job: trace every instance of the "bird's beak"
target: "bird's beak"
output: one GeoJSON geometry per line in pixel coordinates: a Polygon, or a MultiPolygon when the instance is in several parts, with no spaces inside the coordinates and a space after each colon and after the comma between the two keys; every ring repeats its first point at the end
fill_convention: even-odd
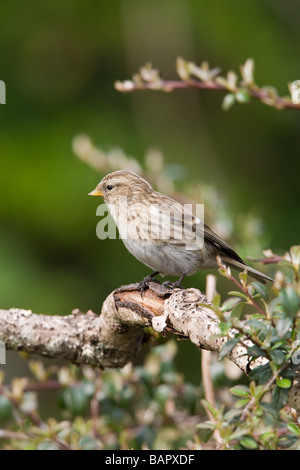
{"type": "Polygon", "coordinates": [[[88,195],[93,196],[102,196],[103,198],[103,193],[96,187],[93,191],[88,194],[88,195]]]}

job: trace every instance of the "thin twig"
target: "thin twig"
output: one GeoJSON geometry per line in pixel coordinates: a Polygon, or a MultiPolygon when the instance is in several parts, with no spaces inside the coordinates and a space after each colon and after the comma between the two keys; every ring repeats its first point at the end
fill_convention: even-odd
{"type": "MultiPolygon", "coordinates": [[[[213,383],[211,373],[211,365],[212,351],[207,350],[203,349],[201,352],[201,362],[202,380],[205,398],[208,403],[215,407],[215,396],[213,383]]],[[[216,287],[216,276],[208,274],[206,280],[206,296],[209,301],[212,302],[215,293],[216,287]]],[[[213,436],[218,446],[223,443],[218,429],[214,429],[213,436]]],[[[208,408],[207,411],[209,418],[212,422],[215,422],[215,418],[208,408]]]]}
{"type": "MultiPolygon", "coordinates": [[[[180,89],[188,89],[193,88],[217,91],[224,91],[228,93],[229,91],[227,87],[212,81],[199,81],[190,79],[185,81],[175,80],[164,80],[162,79],[158,82],[130,82],[131,86],[126,87],[126,82],[121,82],[117,81],[115,84],[116,89],[125,93],[141,90],[152,90],[169,92],[180,89]]],[[[266,102],[270,97],[266,91],[262,89],[257,89],[255,90],[247,88],[247,92],[251,98],[255,99],[279,109],[287,109],[300,110],[300,105],[292,102],[290,99],[278,96],[273,98],[273,102],[266,102]]]]}

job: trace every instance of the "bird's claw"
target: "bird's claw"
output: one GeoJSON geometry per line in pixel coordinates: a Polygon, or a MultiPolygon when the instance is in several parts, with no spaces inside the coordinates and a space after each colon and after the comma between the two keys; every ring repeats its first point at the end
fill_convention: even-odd
{"type": "Polygon", "coordinates": [[[153,275],[148,275],[138,284],[137,289],[141,291],[140,292],[141,298],[143,298],[143,295],[145,291],[149,288],[149,283],[151,282],[155,282],[159,283],[159,281],[155,279],[153,279],[153,275]]]}
{"type": "Polygon", "coordinates": [[[138,286],[138,290],[140,290],[141,299],[142,297],[143,299],[143,295],[146,289],[147,290],[149,288],[148,283],[149,281],[144,279],[144,280],[139,283],[138,286]]]}
{"type": "Polygon", "coordinates": [[[162,286],[172,288],[170,289],[181,288],[179,289],[184,289],[184,286],[181,285],[181,280],[179,280],[175,282],[168,281],[164,281],[162,284],[162,286]]]}
{"type": "MultiPolygon", "coordinates": [[[[143,298],[143,295],[145,291],[149,288],[149,283],[152,282],[156,282],[160,284],[158,280],[154,279],[154,275],[155,277],[160,272],[156,271],[149,275],[144,278],[138,285],[138,290],[140,290],[141,298],[143,298]]],[[[162,286],[167,287],[168,287],[172,289],[178,288],[183,289],[185,288],[181,285],[183,279],[185,276],[185,274],[182,274],[180,278],[175,282],[168,281],[168,280],[162,283],[162,286]]]]}

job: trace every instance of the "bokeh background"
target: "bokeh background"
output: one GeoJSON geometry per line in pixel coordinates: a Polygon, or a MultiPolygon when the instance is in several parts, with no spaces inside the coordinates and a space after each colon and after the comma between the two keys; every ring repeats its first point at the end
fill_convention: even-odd
{"type": "MultiPolygon", "coordinates": [[[[0,167],[1,181],[0,218],[0,308],[20,307],[47,314],[69,314],[73,308],[99,310],[104,299],[115,287],[141,279],[150,271],[128,254],[120,240],[99,241],[96,236],[96,207],[100,201],[86,197],[102,176],[75,156],[72,147],[73,136],[86,132],[101,149],[119,148],[142,163],[149,148],[159,149],[170,168],[184,168],[185,182],[208,184],[217,191],[228,213],[237,218],[241,214],[258,217],[263,221],[265,247],[281,253],[299,242],[300,113],[291,110],[279,111],[256,102],[248,106],[235,105],[228,113],[221,110],[222,93],[188,90],[166,93],[148,91],[124,95],[114,90],[114,81],[127,79],[149,60],[160,70],[165,78],[176,79],[175,63],[178,56],[199,63],[207,59],[212,66],[220,66],[224,74],[230,69],[236,70],[249,56],[255,60],[257,84],[275,85],[281,94],[288,94],[287,83],[300,78],[300,31],[299,27],[300,5],[297,1],[266,0],[243,2],[235,0],[170,0],[143,2],[137,0],[125,1],[74,0],[45,2],[30,1],[1,2],[0,55],[0,79],[6,82],[8,104],[0,106],[0,167]]],[[[204,275],[200,273],[186,281],[186,285],[203,288],[204,275]]],[[[262,253],[250,252],[244,246],[242,255],[258,256],[262,253]]],[[[218,279],[218,287],[222,291],[227,280],[218,279]]],[[[184,354],[191,354],[188,345],[184,354]]]]}

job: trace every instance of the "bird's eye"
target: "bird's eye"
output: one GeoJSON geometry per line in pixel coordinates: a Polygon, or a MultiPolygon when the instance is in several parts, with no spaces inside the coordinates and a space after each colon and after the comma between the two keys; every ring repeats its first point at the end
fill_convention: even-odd
{"type": "Polygon", "coordinates": [[[107,185],[106,188],[108,191],[112,190],[113,188],[113,186],[111,185],[107,185]]]}

